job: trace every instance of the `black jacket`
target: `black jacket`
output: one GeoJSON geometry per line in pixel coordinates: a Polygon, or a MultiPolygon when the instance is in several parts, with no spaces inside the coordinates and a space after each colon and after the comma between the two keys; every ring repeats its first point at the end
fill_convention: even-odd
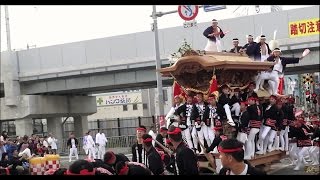
{"type": "MultiPolygon", "coordinates": [[[[253,55],[255,60],[261,60],[261,43],[259,42],[260,43],[256,43],[253,48],[253,55]]],[[[271,51],[268,44],[266,43],[265,43],[267,46],[268,51],[267,54],[270,54],[271,52],[271,51]]]]}
{"type": "Polygon", "coordinates": [[[285,117],[285,114],[282,109],[279,110],[278,108],[277,115],[277,120],[276,118],[277,122],[277,125],[278,129],[276,130],[285,130],[286,126],[285,124],[284,126],[284,122],[287,120],[283,117],[285,117]]]}
{"type": "Polygon", "coordinates": [[[311,139],[314,139],[319,138],[317,141],[320,141],[320,129],[319,127],[315,129],[312,136],[311,135],[311,139]]]}
{"type": "Polygon", "coordinates": [[[117,163],[122,161],[123,162],[130,162],[130,161],[124,154],[120,153],[116,154],[115,153],[116,159],[115,163],[111,165],[110,163],[109,166],[110,164],[115,170],[115,167],[117,163]]]}
{"type": "MultiPolygon", "coordinates": [[[[96,168],[100,168],[100,167],[105,169],[109,171],[110,173],[115,174],[117,173],[115,171],[114,168],[115,164],[120,161],[116,161],[116,162],[114,165],[114,166],[111,166],[107,164],[105,164],[102,160],[98,159],[93,159],[96,161],[92,162],[93,167],[96,168]]],[[[117,157],[117,154],[116,155],[117,157]]]]}
{"type": "Polygon", "coordinates": [[[235,49],[235,47],[230,50],[229,52],[232,53],[239,53],[240,49],[244,48],[241,46],[237,46],[235,49]]]}
{"type": "MultiPolygon", "coordinates": [[[[216,42],[216,37],[215,36],[209,37],[208,35],[212,33],[213,33],[213,27],[211,26],[207,28],[206,28],[204,32],[203,33],[204,36],[214,42],[216,42]]],[[[221,35],[220,33],[220,38],[223,38],[225,35],[220,27],[218,25],[218,28],[220,29],[221,35]]]]}
{"type": "MultiPolygon", "coordinates": [[[[67,146],[70,147],[71,147],[71,138],[69,138],[67,142],[67,146]]],[[[75,137],[74,139],[75,141],[75,145],[78,146],[78,141],[75,137]]]]}
{"type": "Polygon", "coordinates": [[[253,57],[254,57],[254,52],[253,54],[254,50],[255,44],[258,44],[255,42],[251,42],[253,43],[248,43],[243,46],[243,47],[241,48],[246,49],[246,53],[250,58],[253,57]]]}
{"type": "MultiPolygon", "coordinates": [[[[164,139],[161,134],[157,134],[156,139],[156,140],[164,146],[165,146],[164,139]]],[[[164,151],[162,147],[156,143],[155,144],[155,148],[159,149],[160,150],[164,151]]]]}
{"type": "MultiPolygon", "coordinates": [[[[299,63],[299,58],[292,58],[284,57],[280,57],[282,66],[283,66],[283,69],[281,73],[284,73],[285,71],[286,65],[288,64],[292,64],[299,63]]],[[[275,56],[272,55],[268,57],[267,60],[267,61],[271,62],[275,62],[275,56]]],[[[273,69],[273,66],[270,68],[273,69]]]]}
{"type": "Polygon", "coordinates": [[[253,96],[254,97],[258,97],[256,93],[253,91],[251,92],[247,91],[245,92],[241,94],[240,93],[241,99],[242,101],[246,101],[248,98],[249,97],[253,96]]]}
{"type": "Polygon", "coordinates": [[[187,124],[187,119],[189,115],[191,119],[191,117],[193,106],[191,105],[192,108],[190,110],[188,107],[187,103],[186,103],[181,106],[177,108],[174,114],[175,115],[180,117],[179,127],[183,130],[187,128],[188,127],[187,124]]]}
{"type": "MultiPolygon", "coordinates": [[[[245,175],[267,175],[266,172],[262,171],[261,170],[254,167],[250,165],[251,164],[247,161],[244,161],[244,164],[245,162],[248,166],[247,174],[245,175]]],[[[225,169],[224,167],[220,170],[219,175],[230,175],[230,169],[226,168],[225,169]]]]}
{"type": "MultiPolygon", "coordinates": [[[[198,118],[200,122],[204,121],[204,113],[203,115],[201,118],[197,105],[196,107],[196,104],[194,105],[193,106],[191,114],[191,118],[189,119],[197,121],[198,118]]],[[[205,111],[205,110],[208,104],[205,102],[204,103],[203,114],[205,111]]]]}
{"type": "Polygon", "coordinates": [[[140,176],[143,175],[152,175],[151,171],[148,169],[144,168],[139,165],[137,165],[129,164],[128,166],[129,168],[128,175],[140,176]]]}
{"type": "Polygon", "coordinates": [[[228,106],[231,102],[231,97],[230,99],[229,95],[226,95],[222,93],[219,97],[218,103],[223,106],[226,104],[228,104],[228,106]]]}
{"type": "Polygon", "coordinates": [[[290,127],[290,131],[292,136],[295,137],[296,137],[297,141],[297,146],[300,147],[307,147],[312,146],[312,144],[310,136],[309,137],[307,129],[306,127],[302,125],[301,127],[290,127]]]}
{"type": "MultiPolygon", "coordinates": [[[[216,126],[215,123],[216,120],[219,120],[221,122],[224,117],[226,116],[225,113],[224,109],[223,108],[220,104],[216,104],[216,111],[213,115],[213,118],[214,126],[216,126]]],[[[204,119],[205,124],[208,126],[212,125],[211,124],[210,113],[211,113],[210,109],[210,105],[208,105],[205,110],[203,119],[204,119]]]]}
{"type": "Polygon", "coordinates": [[[153,174],[155,175],[159,175],[163,174],[164,170],[163,162],[160,155],[159,154],[153,146],[148,153],[147,151],[148,165],[148,167],[153,174]]]}
{"type": "Polygon", "coordinates": [[[283,117],[284,119],[288,119],[288,115],[290,110],[289,109],[289,105],[287,104],[283,104],[282,108],[281,109],[283,113],[283,117]]]}
{"type": "Polygon", "coordinates": [[[240,103],[241,99],[240,93],[238,97],[235,96],[237,95],[233,95],[231,98],[229,106],[230,105],[231,106],[236,103],[240,103]]]}
{"type": "Polygon", "coordinates": [[[218,146],[222,140],[221,136],[215,136],[215,137],[211,145],[209,145],[211,146],[207,148],[206,151],[208,154],[209,152],[214,150],[214,148],[218,146]]]}
{"type": "Polygon", "coordinates": [[[294,110],[294,105],[290,104],[288,104],[288,110],[287,114],[288,112],[287,116],[288,120],[294,120],[295,119],[294,110]]]}
{"type": "Polygon", "coordinates": [[[261,114],[261,110],[259,109],[258,111],[258,107],[255,103],[254,105],[250,105],[247,107],[247,111],[249,114],[249,120],[253,120],[262,121],[261,114]],[[260,110],[260,114],[259,112],[260,110]]]}
{"type": "Polygon", "coordinates": [[[245,133],[247,133],[249,121],[250,117],[248,111],[246,111],[242,112],[242,113],[239,120],[239,131],[245,133]]]}
{"type": "Polygon", "coordinates": [[[199,175],[197,162],[197,157],[191,149],[185,146],[185,145],[182,141],[178,146],[176,150],[176,161],[179,172],[179,175],[199,175]]]}
{"type": "Polygon", "coordinates": [[[274,131],[275,130],[279,127],[277,127],[278,123],[277,122],[279,113],[277,108],[276,105],[272,105],[270,108],[265,110],[264,115],[264,125],[267,126],[271,127],[274,131]],[[275,122],[275,126],[273,126],[268,123],[268,119],[275,120],[276,124],[275,122]]]}
{"type": "Polygon", "coordinates": [[[143,160],[146,160],[146,153],[142,145],[142,144],[135,143],[132,147],[132,161],[135,162],[143,163],[143,160]],[[138,156],[137,158],[136,149],[138,152],[138,156]],[[144,151],[144,157],[143,155],[142,151],[143,153],[144,151]]]}

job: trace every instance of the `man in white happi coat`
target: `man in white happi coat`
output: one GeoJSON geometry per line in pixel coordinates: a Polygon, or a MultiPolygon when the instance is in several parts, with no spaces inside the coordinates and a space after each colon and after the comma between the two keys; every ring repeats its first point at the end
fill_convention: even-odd
{"type": "Polygon", "coordinates": [[[203,33],[204,36],[208,39],[207,44],[204,50],[206,51],[221,52],[222,52],[223,48],[222,42],[221,40],[225,35],[225,34],[222,30],[218,25],[218,21],[215,19],[213,19],[212,22],[212,26],[208,27],[203,33]]]}
{"type": "Polygon", "coordinates": [[[281,57],[281,51],[279,48],[275,48],[271,55],[267,59],[267,61],[272,62],[274,62],[274,66],[271,67],[269,71],[261,72],[262,73],[258,75],[256,82],[256,87],[255,91],[257,91],[260,85],[260,83],[263,83],[265,79],[270,81],[268,82],[271,87],[270,89],[272,90],[269,92],[273,94],[271,95],[278,95],[279,80],[279,76],[283,76],[285,69],[287,64],[292,64],[299,63],[299,61],[303,59],[303,55],[299,58],[295,58],[281,57]]]}

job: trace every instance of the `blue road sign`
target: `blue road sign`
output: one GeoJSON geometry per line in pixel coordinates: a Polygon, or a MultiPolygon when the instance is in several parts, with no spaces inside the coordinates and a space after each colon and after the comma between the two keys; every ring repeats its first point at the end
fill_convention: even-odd
{"type": "Polygon", "coordinates": [[[224,9],[226,9],[226,5],[204,5],[203,7],[205,12],[214,11],[224,9]]]}

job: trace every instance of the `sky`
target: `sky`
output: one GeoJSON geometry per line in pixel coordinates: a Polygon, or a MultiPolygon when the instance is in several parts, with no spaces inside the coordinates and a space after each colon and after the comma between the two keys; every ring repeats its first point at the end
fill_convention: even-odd
{"type": "MultiPolygon", "coordinates": [[[[39,6],[34,6],[30,5],[20,6],[15,6],[9,6],[10,27],[11,39],[11,45],[12,49],[18,50],[27,48],[27,43],[31,46],[36,45],[36,47],[40,47],[73,42],[133,33],[147,31],[151,31],[151,24],[154,22],[150,16],[152,13],[152,5],[128,5],[124,6],[112,5],[94,5],[77,6],[73,5],[39,6]]],[[[248,15],[255,14],[255,6],[242,6],[234,14],[233,11],[239,6],[235,5],[228,5],[226,9],[212,12],[205,12],[201,8],[196,19],[198,23],[211,21],[214,18],[219,20],[231,18],[248,14],[243,9],[249,8],[248,15]]],[[[158,19],[158,25],[159,29],[178,26],[182,26],[184,21],[179,16],[177,12],[173,14],[166,15],[158,19]]],[[[6,31],[4,13],[4,6],[1,6],[1,51],[7,50],[6,31]]],[[[157,5],[157,11],[165,12],[178,9],[178,5],[157,5]]],[[[297,8],[308,7],[299,5],[286,5],[281,8],[287,10],[297,8]]],[[[264,13],[269,11],[270,6],[261,6],[260,13],[264,13]]]]}

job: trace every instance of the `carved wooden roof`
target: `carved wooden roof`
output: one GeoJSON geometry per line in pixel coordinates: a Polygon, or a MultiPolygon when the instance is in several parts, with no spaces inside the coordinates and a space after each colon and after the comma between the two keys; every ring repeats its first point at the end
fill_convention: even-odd
{"type": "Polygon", "coordinates": [[[217,69],[230,70],[234,69],[235,70],[245,70],[262,71],[267,70],[274,64],[271,62],[266,62],[254,61],[247,56],[231,53],[207,53],[206,55],[202,55],[186,56],[179,59],[172,66],[160,69],[163,76],[179,75],[179,74],[188,72],[189,73],[195,73],[203,69],[208,70],[212,70],[213,68],[217,69]]]}

